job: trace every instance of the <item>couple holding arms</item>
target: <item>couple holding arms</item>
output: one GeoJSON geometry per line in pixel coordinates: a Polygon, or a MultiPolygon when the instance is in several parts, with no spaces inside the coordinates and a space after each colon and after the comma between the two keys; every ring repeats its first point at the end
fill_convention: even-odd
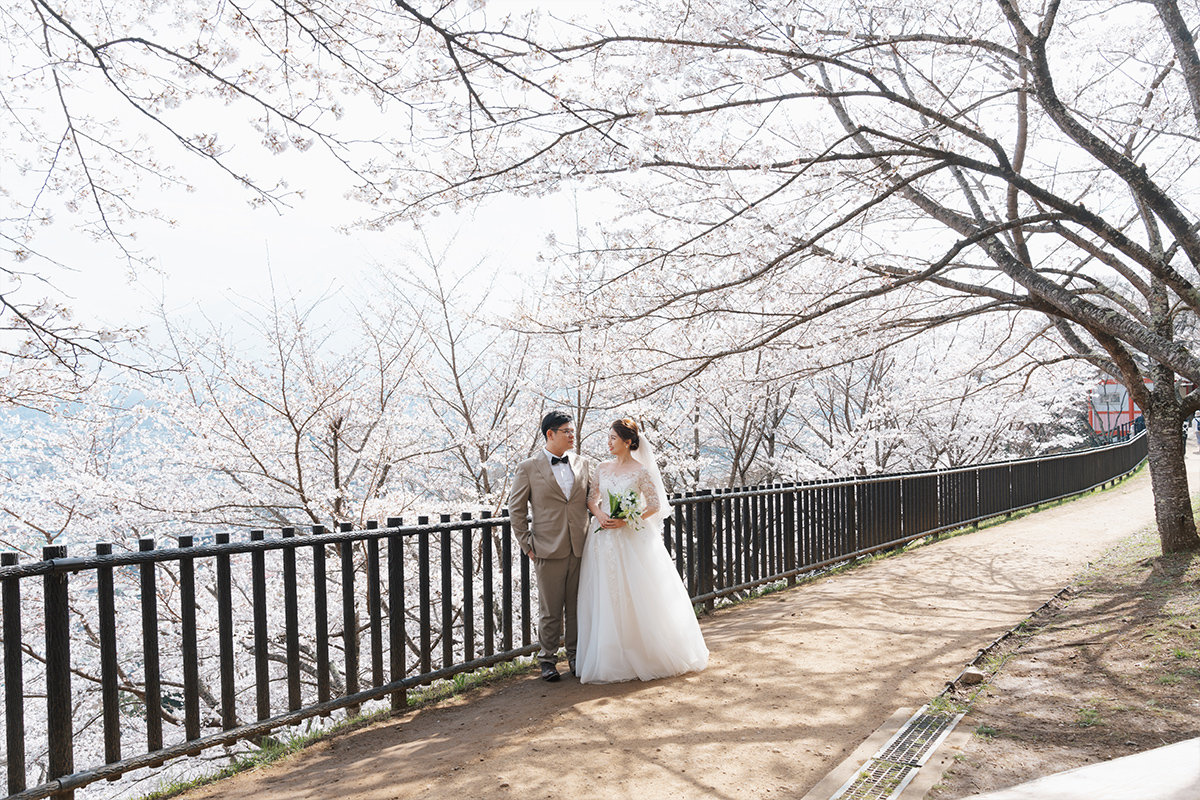
{"type": "Polygon", "coordinates": [[[517,467],[510,500],[511,529],[521,549],[532,561],[539,591],[539,658],[542,680],[558,681],[558,648],[564,639],[570,671],[584,683],[608,683],[639,679],[644,681],[701,670],[706,666],[708,653],[688,595],[661,540],[662,520],[670,512],[664,487],[650,444],[632,419],[614,421],[607,440],[612,459],[598,464],[574,451],[576,437],[571,416],[561,411],[551,411],[542,420],[544,447],[517,467]]]}

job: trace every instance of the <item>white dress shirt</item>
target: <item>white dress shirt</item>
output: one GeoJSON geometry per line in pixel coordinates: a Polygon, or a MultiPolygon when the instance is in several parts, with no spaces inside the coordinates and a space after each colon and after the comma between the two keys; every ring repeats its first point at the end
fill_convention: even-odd
{"type": "MultiPolygon", "coordinates": [[[[552,464],[551,469],[565,497],[569,498],[573,487],[574,477],[573,470],[568,462],[561,462],[558,464],[552,464]]],[[[548,461],[558,457],[549,451],[544,449],[544,453],[548,461]]],[[[570,455],[568,451],[564,456],[570,455]]]]}

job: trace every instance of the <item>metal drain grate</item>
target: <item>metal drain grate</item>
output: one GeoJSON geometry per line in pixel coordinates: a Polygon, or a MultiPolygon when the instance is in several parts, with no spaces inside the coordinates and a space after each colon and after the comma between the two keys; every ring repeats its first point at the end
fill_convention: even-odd
{"type": "Polygon", "coordinates": [[[950,732],[962,715],[929,714],[918,711],[905,726],[875,757],[879,760],[919,766],[924,764],[944,735],[950,732]]]}
{"type": "Polygon", "coordinates": [[[831,800],[882,800],[891,796],[906,785],[919,768],[911,765],[891,763],[871,760],[864,767],[851,781],[835,794],[831,800]]]}
{"type": "Polygon", "coordinates": [[[964,715],[952,715],[928,713],[928,706],[922,706],[904,725],[863,767],[854,777],[848,780],[829,800],[888,800],[901,794],[936,748],[950,733],[964,715]]]}

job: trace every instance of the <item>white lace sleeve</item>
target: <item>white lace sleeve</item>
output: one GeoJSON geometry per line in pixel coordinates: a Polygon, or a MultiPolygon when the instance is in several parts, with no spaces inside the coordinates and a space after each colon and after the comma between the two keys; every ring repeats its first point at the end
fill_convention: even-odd
{"type": "Polygon", "coordinates": [[[641,494],[646,505],[642,516],[647,517],[660,511],[660,503],[659,496],[652,478],[648,470],[644,467],[637,473],[637,489],[641,494]]]}
{"type": "Polygon", "coordinates": [[[590,510],[595,514],[599,508],[599,477],[600,465],[596,465],[591,471],[590,482],[588,491],[587,504],[590,510]]]}

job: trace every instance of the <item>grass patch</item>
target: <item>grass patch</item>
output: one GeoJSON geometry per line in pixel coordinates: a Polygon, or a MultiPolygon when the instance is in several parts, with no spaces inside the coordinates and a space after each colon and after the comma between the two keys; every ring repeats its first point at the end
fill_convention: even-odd
{"type": "Polygon", "coordinates": [[[931,700],[928,704],[929,713],[949,715],[955,715],[961,713],[965,713],[968,709],[970,704],[969,700],[961,700],[943,695],[939,695],[931,700]]]}
{"type": "Polygon", "coordinates": [[[1200,681],[1200,668],[1196,667],[1185,667],[1178,669],[1174,669],[1156,678],[1156,683],[1167,686],[1180,684],[1187,680],[1200,681]]]}
{"type": "Polygon", "coordinates": [[[410,709],[432,704],[503,679],[528,673],[535,665],[532,659],[523,658],[517,661],[500,663],[494,666],[469,673],[459,673],[449,680],[441,681],[424,688],[412,690],[408,693],[408,705],[410,709]]]}
{"type": "Polygon", "coordinates": [[[981,665],[988,673],[993,674],[997,672],[1007,663],[1012,659],[1013,655],[1012,651],[1005,651],[1000,653],[993,653],[984,657],[981,665]]]}

